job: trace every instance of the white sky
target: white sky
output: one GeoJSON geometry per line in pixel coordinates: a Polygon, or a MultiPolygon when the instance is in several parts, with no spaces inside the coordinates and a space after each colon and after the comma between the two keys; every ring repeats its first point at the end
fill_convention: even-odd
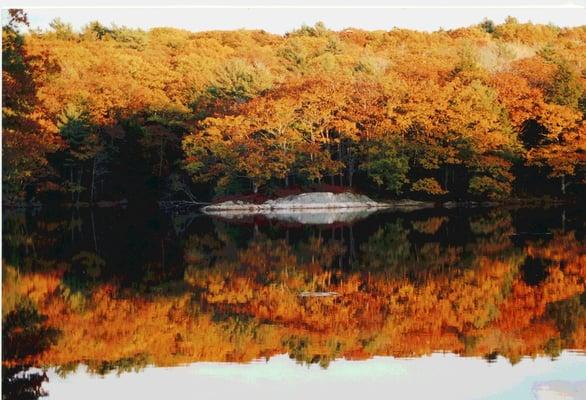
{"type": "Polygon", "coordinates": [[[328,28],[338,30],[351,27],[373,30],[387,30],[397,27],[429,31],[441,28],[447,29],[475,24],[486,17],[500,23],[509,15],[514,16],[523,22],[553,23],[559,26],[574,26],[586,24],[586,0],[557,1],[549,0],[519,0],[515,1],[499,0],[476,2],[461,0],[444,1],[418,0],[407,1],[375,0],[337,0],[226,0],[214,3],[189,0],[176,0],[164,3],[159,0],[104,0],[100,2],[92,1],[85,3],[89,8],[68,8],[80,4],[74,0],[55,0],[51,2],[40,0],[4,0],[2,7],[38,7],[27,9],[32,28],[47,28],[50,21],[58,17],[72,24],[77,29],[95,19],[106,25],[114,24],[146,29],[159,26],[177,27],[193,31],[240,29],[262,29],[275,33],[284,33],[299,27],[303,24],[312,25],[322,20],[328,28]],[[47,4],[60,7],[47,9],[47,4]],[[431,3],[435,8],[428,8],[431,3]]]}
{"type": "Polygon", "coordinates": [[[285,355],[271,358],[269,362],[259,361],[247,364],[205,362],[170,368],[149,367],[139,373],[108,374],[103,378],[89,374],[82,368],[64,379],[59,377],[53,369],[49,371],[49,383],[43,386],[49,391],[49,399],[71,400],[134,399],[239,399],[243,400],[286,399],[431,399],[468,400],[472,399],[505,400],[525,400],[584,399],[586,395],[586,357],[566,351],[555,362],[547,358],[525,359],[513,366],[501,356],[495,364],[478,358],[465,358],[450,354],[439,354],[413,359],[398,359],[390,357],[377,357],[364,361],[335,360],[325,371],[316,365],[306,366],[297,365],[285,355]]]}

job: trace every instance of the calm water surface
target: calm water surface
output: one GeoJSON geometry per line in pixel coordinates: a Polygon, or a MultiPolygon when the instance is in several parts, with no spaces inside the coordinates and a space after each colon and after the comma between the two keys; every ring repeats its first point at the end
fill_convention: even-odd
{"type": "Polygon", "coordinates": [[[3,212],[3,389],[9,398],[99,399],[108,398],[256,398],[347,397],[449,398],[454,399],[586,399],[586,223],[585,211],[579,208],[519,209],[459,209],[377,213],[358,220],[310,217],[311,225],[301,224],[298,217],[280,219],[250,218],[231,220],[207,217],[197,213],[164,214],[159,211],[129,208],[68,211],[3,212]]]}

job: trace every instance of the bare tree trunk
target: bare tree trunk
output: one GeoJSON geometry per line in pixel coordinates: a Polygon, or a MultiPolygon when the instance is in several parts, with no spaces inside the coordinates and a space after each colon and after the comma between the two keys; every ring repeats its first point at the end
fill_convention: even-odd
{"type": "Polygon", "coordinates": [[[561,177],[561,189],[562,195],[566,196],[566,182],[565,175],[564,173],[561,177]]]}
{"type": "Polygon", "coordinates": [[[164,239],[161,239],[161,264],[163,272],[165,271],[165,252],[164,239]]]}
{"type": "MultiPolygon", "coordinates": [[[[339,141],[337,146],[338,158],[339,161],[342,162],[342,154],[341,145],[341,141],[339,141]]],[[[343,169],[341,169],[339,174],[340,186],[343,186],[343,169]]]]}
{"type": "MultiPolygon", "coordinates": [[[[340,230],[340,236],[342,248],[345,248],[346,250],[346,244],[344,236],[344,233],[345,229],[343,225],[340,230]]],[[[347,253],[345,251],[344,253],[340,253],[339,260],[339,266],[340,270],[342,268],[343,258],[347,253]]]]}
{"type": "Polygon", "coordinates": [[[78,184],[77,201],[79,204],[81,193],[82,182],[83,170],[83,166],[82,166],[79,173],[78,178],[78,184]]]}
{"type": "Polygon", "coordinates": [[[445,166],[444,181],[444,189],[447,190],[448,190],[448,186],[449,170],[449,166],[447,165],[445,166]]]}
{"type": "Polygon", "coordinates": [[[74,194],[73,187],[74,183],[73,172],[73,166],[71,166],[70,169],[70,173],[71,195],[71,200],[73,203],[74,199],[74,194]]]}
{"type": "Polygon", "coordinates": [[[95,230],[94,213],[92,208],[91,210],[91,214],[92,230],[94,243],[95,253],[98,254],[98,248],[97,239],[96,235],[95,230]]]}
{"type": "Polygon", "coordinates": [[[356,251],[354,237],[353,231],[353,227],[351,224],[349,227],[350,252],[349,256],[350,260],[350,264],[353,265],[355,260],[356,260],[356,251]]]}
{"type": "Polygon", "coordinates": [[[256,194],[258,193],[258,184],[254,181],[252,181],[252,185],[253,193],[256,194]]]}
{"type": "MultiPolygon", "coordinates": [[[[29,231],[26,222],[26,220],[23,225],[26,236],[26,237],[30,237],[30,241],[33,253],[34,254],[36,258],[36,248],[34,242],[34,237],[30,235],[29,236],[29,231]]],[[[26,252],[28,256],[28,247],[26,247],[26,252]]]]}
{"type": "Polygon", "coordinates": [[[90,203],[93,204],[94,198],[94,194],[95,178],[96,162],[97,156],[94,156],[93,164],[92,169],[91,191],[90,199],[90,203]]]}
{"type": "MultiPolygon", "coordinates": [[[[325,145],[326,147],[326,151],[330,158],[332,158],[331,144],[329,141],[329,137],[327,137],[327,141],[325,145]]],[[[328,174],[330,178],[330,182],[332,182],[333,172],[329,171],[328,174]]]]}
{"type": "Polygon", "coordinates": [[[160,154],[159,171],[159,177],[163,176],[162,175],[163,156],[164,141],[165,140],[161,140],[160,149],[160,154]]]}
{"type": "Polygon", "coordinates": [[[348,166],[348,186],[351,187],[352,187],[353,183],[354,165],[354,156],[352,155],[351,154],[349,149],[348,166]]]}

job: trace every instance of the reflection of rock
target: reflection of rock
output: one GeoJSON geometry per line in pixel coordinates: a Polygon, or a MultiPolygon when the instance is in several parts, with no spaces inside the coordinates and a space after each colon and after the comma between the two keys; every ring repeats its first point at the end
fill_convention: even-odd
{"type": "MultiPolygon", "coordinates": [[[[317,192],[290,196],[267,201],[261,204],[256,204],[239,201],[229,201],[204,207],[202,211],[208,214],[220,215],[226,217],[233,215],[261,214],[269,216],[280,214],[283,220],[292,220],[298,222],[302,219],[312,220],[317,218],[327,222],[306,222],[309,223],[332,223],[326,221],[346,221],[350,215],[341,218],[329,216],[335,213],[358,214],[366,210],[371,211],[386,208],[398,208],[413,209],[430,207],[434,204],[409,200],[403,200],[390,203],[379,203],[366,196],[350,193],[343,193],[317,192]],[[314,215],[310,217],[299,217],[300,213],[314,215]],[[317,216],[320,212],[324,216],[317,216]]],[[[357,214],[350,217],[355,218],[357,214]]]]}
{"type": "Polygon", "coordinates": [[[441,204],[445,208],[450,209],[458,207],[470,208],[479,207],[494,207],[499,205],[499,203],[497,202],[486,201],[482,202],[468,201],[463,201],[459,202],[453,201],[448,201],[441,204]]]}
{"type": "Polygon", "coordinates": [[[340,223],[351,223],[365,218],[371,215],[378,210],[374,208],[360,210],[354,209],[326,210],[320,209],[290,210],[265,210],[252,213],[237,211],[223,211],[209,213],[215,216],[219,216],[225,219],[233,220],[250,217],[251,214],[260,215],[268,219],[274,220],[282,222],[312,225],[326,225],[340,223]]]}

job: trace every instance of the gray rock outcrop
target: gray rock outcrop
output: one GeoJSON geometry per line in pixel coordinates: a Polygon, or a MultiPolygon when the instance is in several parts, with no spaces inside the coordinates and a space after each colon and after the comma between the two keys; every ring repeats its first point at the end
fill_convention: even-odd
{"type": "Polygon", "coordinates": [[[212,214],[229,212],[248,213],[257,213],[261,214],[276,211],[326,210],[371,209],[375,209],[388,208],[390,205],[386,203],[380,203],[373,200],[366,196],[348,192],[336,194],[329,192],[316,192],[314,193],[306,193],[270,200],[260,204],[256,204],[239,201],[228,201],[203,207],[202,212],[212,214]]]}

